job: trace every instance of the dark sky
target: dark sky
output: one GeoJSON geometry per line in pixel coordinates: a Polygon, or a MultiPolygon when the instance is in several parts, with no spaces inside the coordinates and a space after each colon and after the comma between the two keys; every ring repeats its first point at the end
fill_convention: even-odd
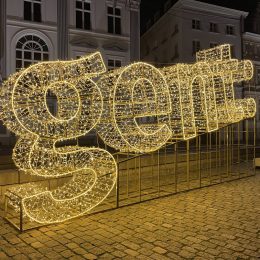
{"type": "MultiPolygon", "coordinates": [[[[246,11],[253,11],[256,5],[260,0],[199,0],[199,1],[218,5],[235,9],[246,11]]],[[[168,1],[166,0],[141,0],[141,31],[143,31],[145,25],[151,16],[152,17],[155,12],[163,8],[164,3],[168,1]]],[[[177,2],[177,0],[172,0],[172,2],[177,2]]]]}

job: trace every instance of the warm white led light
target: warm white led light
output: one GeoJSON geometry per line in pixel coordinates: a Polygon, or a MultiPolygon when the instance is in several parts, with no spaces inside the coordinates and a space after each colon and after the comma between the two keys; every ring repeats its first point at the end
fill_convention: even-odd
{"type": "Polygon", "coordinates": [[[139,62],[107,73],[100,53],[96,53],[74,61],[60,61],[39,63],[12,75],[3,85],[0,98],[0,116],[6,127],[19,136],[12,156],[17,167],[29,174],[50,178],[67,177],[71,180],[56,190],[47,190],[40,185],[32,184],[12,188],[9,195],[12,206],[18,204],[15,194],[22,196],[22,203],[25,214],[32,219],[41,223],[51,223],[63,221],[83,214],[96,206],[105,199],[113,188],[117,178],[117,165],[112,155],[103,149],[74,146],[59,147],[57,143],[84,135],[94,128],[107,145],[124,152],[150,152],[159,149],[171,138],[175,140],[186,140],[194,137],[199,133],[215,131],[221,126],[255,116],[256,110],[255,99],[234,99],[234,83],[251,79],[253,75],[253,67],[251,61],[239,61],[231,58],[230,45],[222,45],[211,49],[197,52],[197,62],[191,65],[181,64],[159,69],[145,63],[139,62]],[[58,110],[56,116],[48,110],[47,92],[52,92],[57,98],[58,110]],[[99,76],[97,84],[89,78],[99,76]]]}
{"type": "Polygon", "coordinates": [[[169,114],[171,111],[171,104],[168,87],[163,76],[160,71],[151,65],[145,63],[139,62],[120,69],[112,71],[104,75],[98,82],[104,98],[104,107],[102,117],[97,127],[98,133],[104,141],[104,142],[118,150],[136,152],[150,152],[158,149],[167,142],[171,135],[171,131],[169,127],[169,114]]]}
{"type": "Polygon", "coordinates": [[[15,188],[17,193],[23,196],[22,203],[25,214],[35,221],[42,223],[51,223],[63,221],[83,214],[97,205],[105,199],[115,185],[117,173],[117,165],[112,155],[107,151],[97,148],[86,148],[75,146],[56,147],[57,142],[85,135],[98,123],[102,112],[103,104],[103,99],[99,88],[90,78],[106,71],[100,52],[75,61],[60,61],[39,63],[11,76],[4,85],[1,95],[1,102],[2,110],[1,117],[7,127],[18,135],[19,139],[14,149],[13,156],[14,161],[19,168],[30,174],[50,178],[64,176],[71,177],[69,182],[55,190],[43,190],[40,186],[24,187],[35,192],[26,193],[23,187],[15,188]],[[48,109],[46,97],[49,90],[57,96],[58,113],[54,117],[48,109]]]}

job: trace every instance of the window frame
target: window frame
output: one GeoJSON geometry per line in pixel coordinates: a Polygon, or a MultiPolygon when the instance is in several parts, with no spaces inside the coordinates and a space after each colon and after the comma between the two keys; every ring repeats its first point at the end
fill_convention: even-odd
{"type": "Polygon", "coordinates": [[[75,0],[75,28],[77,29],[88,30],[88,31],[92,30],[92,4],[91,6],[92,1],[90,0],[75,0]],[[81,14],[81,27],[78,27],[77,24],[77,12],[80,12],[81,14]],[[89,14],[89,28],[85,28],[86,23],[85,22],[85,13],[89,14]],[[89,5],[89,10],[85,9],[84,7],[84,3],[88,3],[89,5]],[[81,2],[82,3],[82,7],[80,8],[77,7],[77,2],[81,2]]]}
{"type": "Polygon", "coordinates": [[[201,44],[200,40],[194,39],[196,40],[192,40],[192,56],[196,55],[197,52],[201,50],[201,44]]]}
{"type": "Polygon", "coordinates": [[[192,19],[192,29],[197,30],[201,30],[201,21],[196,19],[192,19]]]}
{"type": "Polygon", "coordinates": [[[117,69],[121,67],[122,67],[122,59],[121,59],[117,57],[108,57],[107,60],[107,67],[109,71],[112,70],[117,69]],[[120,62],[120,66],[116,66],[116,62],[120,62]],[[112,60],[113,64],[112,66],[110,65],[109,64],[110,60],[111,62],[112,60]]]}
{"type": "Polygon", "coordinates": [[[24,0],[23,3],[23,19],[26,21],[36,22],[41,23],[42,21],[42,2],[43,4],[42,0],[24,0]],[[25,3],[29,3],[30,5],[31,12],[30,13],[30,19],[26,19],[25,16],[26,16],[25,9],[25,3]],[[35,15],[35,4],[38,4],[40,8],[40,19],[38,20],[34,18],[39,16],[37,15],[35,15]]]}
{"type": "Polygon", "coordinates": [[[20,70],[21,68],[25,68],[32,64],[36,64],[36,63],[49,60],[50,56],[50,51],[48,46],[46,43],[43,39],[36,35],[31,34],[27,34],[19,38],[15,46],[15,67],[16,71],[20,70]],[[35,54],[40,54],[40,59],[35,59],[35,54]],[[26,55],[30,53],[31,58],[27,58],[26,55]],[[19,61],[21,65],[17,67],[18,62],[19,61]],[[38,49],[34,48],[36,45],[38,49]],[[31,49],[30,47],[31,44],[31,49]]]}
{"type": "Polygon", "coordinates": [[[122,35],[122,8],[117,6],[113,7],[114,6],[107,5],[107,32],[113,34],[118,35],[122,35]],[[112,32],[110,31],[109,22],[109,18],[112,18],[112,28],[113,26],[112,32]],[[119,19],[119,32],[115,32],[117,31],[116,27],[117,19],[119,19]],[[109,8],[112,8],[113,10],[113,14],[109,13],[109,8]],[[119,10],[120,12],[120,14],[116,14],[116,10],[119,10]]]}
{"type": "Polygon", "coordinates": [[[209,31],[215,33],[219,33],[218,24],[214,22],[211,22],[209,23],[210,25],[209,31]]]}
{"type": "Polygon", "coordinates": [[[226,35],[235,35],[235,26],[233,25],[226,25],[226,35]]]}

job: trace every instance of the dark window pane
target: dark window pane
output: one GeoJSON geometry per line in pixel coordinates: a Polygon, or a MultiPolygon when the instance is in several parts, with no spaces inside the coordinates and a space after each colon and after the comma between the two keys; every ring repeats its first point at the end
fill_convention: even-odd
{"type": "Polygon", "coordinates": [[[112,7],[108,7],[107,10],[108,14],[112,14],[112,16],[114,12],[112,11],[114,11],[112,7]]]}
{"type": "Polygon", "coordinates": [[[41,4],[37,3],[34,3],[34,21],[39,22],[41,22],[41,4]]]}
{"type": "Polygon", "coordinates": [[[121,34],[121,19],[119,18],[115,18],[115,33],[117,34],[121,34]]]}
{"type": "Polygon", "coordinates": [[[43,51],[48,52],[48,48],[46,44],[44,43],[43,47],[42,45],[43,51]]]}
{"type": "Polygon", "coordinates": [[[31,64],[31,62],[29,61],[24,61],[24,66],[25,68],[30,66],[31,64]]]}
{"type": "Polygon", "coordinates": [[[31,2],[24,1],[24,20],[28,20],[30,21],[32,20],[32,16],[31,14],[32,10],[31,9],[32,7],[31,2]]]}
{"type": "Polygon", "coordinates": [[[91,28],[90,13],[86,12],[84,14],[84,29],[90,30],[91,28]]]}
{"type": "Polygon", "coordinates": [[[115,15],[116,15],[120,16],[121,14],[121,10],[119,8],[115,8],[115,15]]]}
{"type": "Polygon", "coordinates": [[[35,52],[34,55],[34,60],[39,60],[40,62],[41,58],[41,53],[35,52]]]}
{"type": "Polygon", "coordinates": [[[25,51],[24,54],[24,59],[31,59],[32,57],[31,56],[31,52],[25,51]]]}
{"type": "Polygon", "coordinates": [[[82,9],[82,1],[76,1],[76,8],[82,9]]]}
{"type": "Polygon", "coordinates": [[[113,17],[109,16],[108,17],[108,33],[113,33],[114,32],[114,28],[112,27],[114,27],[113,22],[113,17]]]}
{"type": "Polygon", "coordinates": [[[117,60],[115,62],[115,67],[121,67],[121,61],[117,60]]]}
{"type": "Polygon", "coordinates": [[[22,52],[20,51],[16,51],[16,58],[22,58],[22,52]]]}
{"type": "Polygon", "coordinates": [[[30,44],[28,43],[26,43],[24,47],[24,49],[31,49],[30,44]]]}
{"type": "Polygon", "coordinates": [[[76,11],[76,28],[83,28],[82,17],[82,12],[80,11],[76,11]]]}
{"type": "Polygon", "coordinates": [[[48,61],[49,59],[49,55],[47,54],[43,54],[43,59],[44,61],[48,61]]]}
{"type": "Polygon", "coordinates": [[[90,3],[86,3],[85,1],[84,6],[85,11],[86,10],[90,10],[90,3]]]}
{"type": "Polygon", "coordinates": [[[24,37],[19,40],[21,43],[25,43],[27,40],[27,36],[24,37]]]}
{"type": "Polygon", "coordinates": [[[30,41],[34,38],[33,37],[32,35],[26,35],[23,39],[24,43],[26,41],[30,41]]]}
{"type": "Polygon", "coordinates": [[[20,60],[16,60],[16,68],[21,68],[22,66],[22,61],[20,60]]]}
{"type": "Polygon", "coordinates": [[[22,49],[22,44],[19,40],[19,42],[17,42],[16,48],[20,49],[21,47],[22,49]]]}
{"type": "Polygon", "coordinates": [[[110,67],[114,67],[114,60],[108,60],[108,66],[110,67]]]}
{"type": "Polygon", "coordinates": [[[37,38],[39,39],[35,39],[33,40],[39,43],[39,44],[43,46],[44,44],[45,46],[45,42],[41,39],[37,38]]]}

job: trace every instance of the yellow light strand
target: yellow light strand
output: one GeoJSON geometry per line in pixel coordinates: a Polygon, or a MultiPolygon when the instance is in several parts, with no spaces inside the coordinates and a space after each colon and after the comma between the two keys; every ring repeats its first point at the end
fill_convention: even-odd
{"type": "Polygon", "coordinates": [[[55,190],[47,190],[38,185],[26,184],[10,190],[14,194],[19,194],[23,197],[22,202],[24,212],[31,219],[41,223],[51,223],[63,221],[84,214],[103,201],[113,188],[116,181],[117,171],[117,165],[112,155],[103,149],[95,148],[85,148],[76,146],[56,147],[56,143],[84,135],[90,131],[99,121],[103,106],[103,99],[99,88],[90,78],[106,71],[100,52],[94,54],[75,61],[61,62],[62,61],[40,63],[32,66],[10,77],[3,87],[2,98],[2,118],[8,128],[15,132],[20,137],[13,152],[13,158],[17,166],[29,174],[51,178],[65,176],[71,177],[69,182],[55,190]],[[56,94],[58,105],[58,112],[56,116],[52,115],[48,109],[46,95],[49,90],[56,94]]]}
{"type": "Polygon", "coordinates": [[[230,45],[222,45],[211,49],[201,51],[197,53],[197,62],[191,65],[181,64],[159,69],[142,62],[135,63],[120,69],[105,73],[106,69],[100,53],[95,53],[78,60],[64,62],[60,61],[39,63],[10,76],[3,86],[1,93],[0,116],[5,125],[19,137],[13,152],[13,158],[16,166],[29,174],[50,178],[57,178],[64,176],[70,179],[65,185],[54,190],[48,190],[43,186],[31,183],[9,189],[10,204],[17,207],[19,203],[15,194],[21,195],[24,212],[30,218],[41,223],[51,223],[63,221],[83,214],[96,206],[106,198],[113,188],[117,178],[117,165],[112,155],[103,149],[74,146],[60,147],[56,145],[65,140],[74,139],[87,133],[94,127],[107,145],[124,152],[149,152],[157,150],[169,140],[186,140],[194,137],[201,133],[214,131],[225,125],[255,116],[256,106],[254,99],[235,99],[234,84],[253,77],[253,67],[250,61],[240,61],[231,58],[230,45]],[[56,95],[58,107],[57,116],[49,112],[47,96],[49,91],[56,95]],[[97,84],[89,78],[99,76],[97,84]]]}

